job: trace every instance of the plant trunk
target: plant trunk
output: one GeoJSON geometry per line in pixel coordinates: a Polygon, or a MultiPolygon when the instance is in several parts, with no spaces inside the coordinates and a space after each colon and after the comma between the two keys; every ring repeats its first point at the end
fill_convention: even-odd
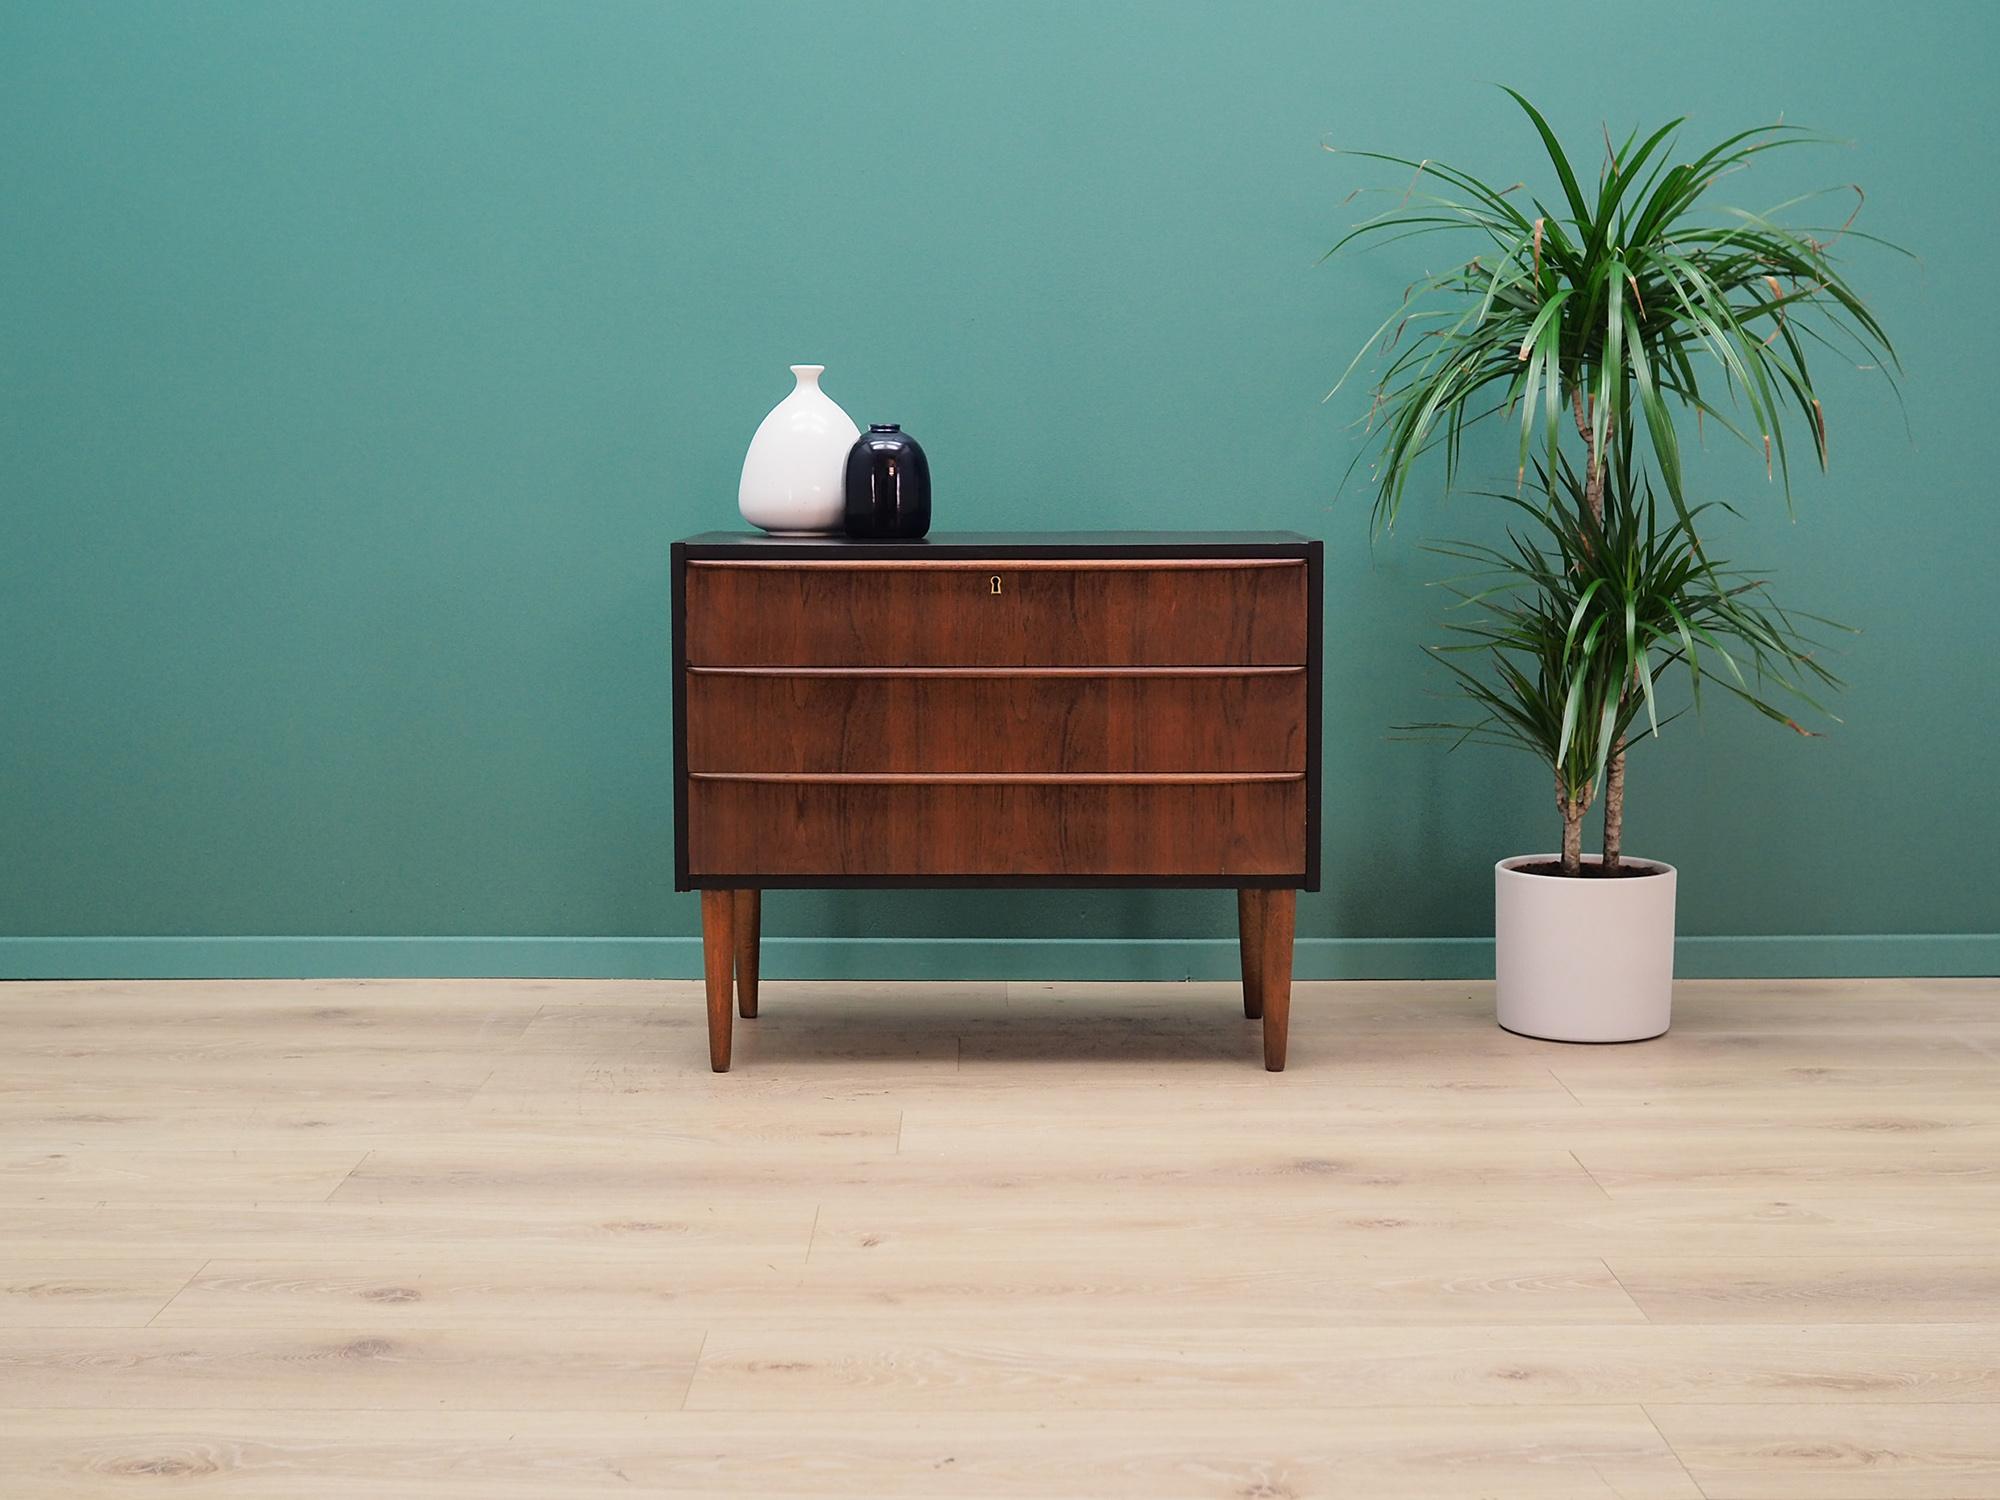
{"type": "Polygon", "coordinates": [[[1573,409],[1577,427],[1585,445],[1587,457],[1585,496],[1586,505],[1593,519],[1600,523],[1603,519],[1605,475],[1598,444],[1593,440],[1592,421],[1586,405],[1583,387],[1580,382],[1574,389],[1573,409]]]}
{"type": "Polygon", "coordinates": [[[1605,786],[1604,832],[1602,861],[1606,871],[1616,871],[1621,864],[1625,774],[1626,740],[1621,735],[1615,742],[1607,763],[1605,786]]]}
{"type": "Polygon", "coordinates": [[[1561,860],[1562,873],[1566,876],[1579,876],[1581,869],[1582,822],[1591,798],[1591,790],[1587,785],[1581,795],[1571,797],[1559,773],[1556,779],[1556,801],[1563,818],[1563,836],[1561,860]]]}
{"type": "MultiPolygon", "coordinates": [[[[1600,445],[1593,436],[1592,412],[1587,404],[1582,378],[1573,389],[1573,416],[1587,452],[1585,503],[1593,521],[1601,525],[1604,517],[1605,466],[1600,445]]],[[[1606,834],[1604,864],[1608,869],[1617,867],[1619,840],[1622,836],[1624,745],[1622,736],[1613,748],[1606,773],[1606,834]]],[[[1581,824],[1595,791],[1587,784],[1576,798],[1569,797],[1559,774],[1557,781],[1557,799],[1564,818],[1563,874],[1576,877],[1581,871],[1581,824]]]]}
{"type": "MultiPolygon", "coordinates": [[[[1618,737],[1608,758],[1605,783],[1604,840],[1602,861],[1605,871],[1618,870],[1621,860],[1625,762],[1625,738],[1618,737]]],[[[1593,520],[1601,525],[1604,514],[1605,469],[1599,445],[1594,439],[1590,412],[1587,407],[1581,382],[1575,387],[1573,406],[1576,425],[1585,445],[1587,457],[1585,502],[1593,520]]],[[[1580,871],[1580,830],[1578,836],[1578,852],[1573,855],[1567,823],[1563,864],[1568,875],[1580,871]]],[[[1580,823],[1581,807],[1576,814],[1580,823]]]]}

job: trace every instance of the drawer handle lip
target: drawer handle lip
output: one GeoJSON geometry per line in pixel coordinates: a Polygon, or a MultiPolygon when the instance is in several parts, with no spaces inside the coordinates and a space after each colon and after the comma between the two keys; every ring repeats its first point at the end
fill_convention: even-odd
{"type": "Polygon", "coordinates": [[[690,781],[775,784],[876,785],[1005,785],[1150,786],[1294,783],[1304,781],[1304,772],[1093,773],[937,773],[903,772],[879,773],[689,772],[690,781]]]}
{"type": "Polygon", "coordinates": [[[1304,665],[1105,666],[873,667],[813,666],[731,666],[690,664],[686,669],[690,675],[754,677],[904,678],[1136,678],[1229,677],[1299,675],[1307,671],[1304,665]]]}

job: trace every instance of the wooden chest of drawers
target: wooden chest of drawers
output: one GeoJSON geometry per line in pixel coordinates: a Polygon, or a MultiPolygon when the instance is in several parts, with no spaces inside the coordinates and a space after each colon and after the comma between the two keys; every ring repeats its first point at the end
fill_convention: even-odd
{"type": "Polygon", "coordinates": [[[817,886],[1210,886],[1237,890],[1246,1015],[1263,1018],[1266,1067],[1284,1066],[1296,889],[1318,889],[1321,543],[1288,533],[947,534],[912,544],[708,533],[672,547],[677,888],[701,890],[711,1056],[717,1072],[730,1065],[732,991],[744,1017],[756,1015],[759,893],[763,888],[817,886]]]}

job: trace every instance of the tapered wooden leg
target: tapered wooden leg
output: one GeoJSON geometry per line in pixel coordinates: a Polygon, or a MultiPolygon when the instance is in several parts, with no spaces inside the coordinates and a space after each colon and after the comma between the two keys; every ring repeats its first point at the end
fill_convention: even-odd
{"type": "Polygon", "coordinates": [[[1273,890],[1264,892],[1260,925],[1259,985],[1262,1000],[1265,1067],[1270,1071],[1282,1071],[1286,1065],[1297,893],[1292,890],[1273,890]]]}
{"type": "Polygon", "coordinates": [[[737,890],[733,916],[735,956],[735,976],[739,1013],[744,1019],[758,1016],[758,983],[759,977],[761,892],[755,889],[737,890]]]}
{"type": "Polygon", "coordinates": [[[712,1069],[717,1073],[729,1071],[731,1059],[732,1029],[732,978],[734,961],[733,922],[737,893],[727,890],[704,890],[701,895],[702,929],[709,1045],[712,1069]]]}
{"type": "Polygon", "coordinates": [[[1263,1014],[1263,1002],[1261,990],[1261,923],[1267,892],[1254,888],[1243,888],[1237,894],[1239,945],[1244,1013],[1247,1019],[1259,1019],[1263,1014]]]}

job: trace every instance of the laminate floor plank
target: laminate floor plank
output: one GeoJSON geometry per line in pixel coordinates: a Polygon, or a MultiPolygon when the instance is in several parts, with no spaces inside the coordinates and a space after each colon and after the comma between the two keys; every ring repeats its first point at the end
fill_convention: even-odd
{"type": "MultiPolygon", "coordinates": [[[[1871,1323],[1978,1322],[2000,1328],[2000,1252],[1978,1254],[1884,1254],[1853,1258],[1804,1258],[1760,1256],[1689,1256],[1667,1259],[1642,1255],[1612,1255],[1606,1261],[1618,1282],[1652,1321],[1679,1323],[1765,1323],[1777,1321],[1859,1324],[1871,1323]]],[[[1922,1239],[1912,1239],[1910,1248],[1923,1249],[1922,1239]]],[[[2000,1336],[1996,1336],[1995,1355],[2000,1359],[2000,1336]]]]}
{"type": "MultiPolygon", "coordinates": [[[[698,986],[667,983],[650,985],[650,994],[641,998],[619,996],[570,1002],[559,1001],[544,1005],[520,1036],[519,1050],[526,1052],[583,1052],[609,1056],[636,1046],[658,1047],[670,1038],[665,1034],[690,1029],[705,1048],[705,998],[698,986]]],[[[908,1014],[919,1011],[931,1018],[988,1016],[1005,1010],[1007,986],[998,982],[933,982],[922,985],[824,981],[773,981],[791,1009],[783,1018],[852,1016],[857,1009],[908,1014]]]]}
{"type": "Polygon", "coordinates": [[[21,1431],[0,1447],[0,1492],[73,1500],[151,1493],[292,1500],[545,1500],[551,1496],[673,1496],[683,1500],[875,1500],[884,1495],[989,1497],[993,1500],[1303,1500],[1333,1496],[1388,1500],[1702,1500],[1646,1415],[1632,1406],[1563,1409],[1435,1408],[1366,1411],[1046,1412],[1027,1426],[1017,1413],[790,1414],[779,1424],[758,1413],[370,1413],[364,1423],[351,1414],[230,1410],[91,1414],[0,1411],[0,1432],[21,1431]]]}
{"type": "Polygon", "coordinates": [[[143,1257],[53,1254],[18,1256],[0,1248],[0,1331],[21,1328],[144,1327],[200,1272],[207,1258],[197,1253],[166,1254],[143,1257]]]}
{"type": "Polygon", "coordinates": [[[1799,1261],[1823,1257],[1878,1258],[1886,1267],[1915,1252],[1975,1259],[2000,1242],[2000,1203],[1939,1199],[1897,1201],[1819,1197],[1676,1199],[1586,1197],[1558,1204],[1545,1198],[1431,1194],[1421,1187],[1387,1205],[1341,1197],[1270,1204],[1248,1222],[1233,1199],[1195,1200],[1170,1190],[1125,1191],[1112,1200],[1080,1194],[960,1193],[947,1197],[886,1187],[876,1195],[828,1197],[819,1211],[814,1256],[851,1255],[858,1268],[869,1256],[912,1273],[924,1266],[1039,1257],[1050,1248],[1086,1242],[1103,1254],[1145,1255],[1169,1266],[1188,1266],[1219,1255],[1235,1263],[1239,1243],[1252,1238],[1266,1254],[1318,1253],[1331,1267],[1360,1261],[1433,1262],[1443,1257],[1472,1269],[1534,1257],[1763,1257],[1799,1261]]]}
{"type": "Polygon", "coordinates": [[[944,1255],[865,1235],[836,1237],[821,1226],[793,1304],[823,1318],[839,1307],[879,1310],[893,1304],[899,1317],[949,1322],[985,1310],[1002,1323],[1158,1327],[1168,1307],[1175,1330],[1290,1328],[1302,1323],[1370,1325],[1523,1323],[1638,1323],[1647,1318],[1599,1257],[1493,1258],[1472,1271],[1463,1260],[1360,1259],[1331,1256],[1320,1236],[1244,1227],[1203,1236],[1099,1231],[1079,1227],[999,1257],[969,1236],[944,1255]]]}
{"type": "Polygon", "coordinates": [[[1469,1275],[1461,1265],[1374,1261],[1333,1265],[1307,1241],[1294,1238],[1282,1256],[1263,1238],[1247,1242],[1251,1264],[1233,1263],[1220,1249],[1178,1262],[1142,1254],[1120,1263],[1107,1252],[1138,1247],[1134,1238],[1077,1244],[1067,1257],[1049,1253],[1000,1261],[977,1258],[928,1263],[833,1253],[802,1232],[763,1240],[651,1242],[636,1237],[587,1255],[459,1242],[447,1251],[358,1247],[336,1257],[313,1251],[265,1259],[208,1258],[168,1287],[149,1309],[154,1327],[482,1326],[523,1323],[620,1324],[642,1320],[878,1329],[888,1308],[899,1322],[950,1325],[985,1318],[1006,1326],[1157,1328],[1168,1305],[1176,1330],[1286,1329],[1303,1321],[1365,1325],[1512,1323],[1536,1325],[1640,1323],[1646,1317],[1599,1259],[1503,1262],[1469,1275]]]}
{"type": "Polygon", "coordinates": [[[1855,1062],[1836,1067],[1765,1063],[1747,1067],[1708,1064],[1668,1069],[1637,1062],[1624,1072],[1573,1068],[1562,1055],[1548,1059],[1549,1074],[1582,1105],[1645,1108],[1668,1105],[1689,1110],[1760,1102],[1777,1118],[1794,1109],[1809,1109],[1830,1098],[1869,1104],[1880,1110],[1921,1112],[1927,1108],[1974,1105],[1991,1098],[2000,1081],[2000,1064],[1976,1055],[1961,1066],[1916,1067],[1855,1062]]]}
{"type": "Polygon", "coordinates": [[[647,1193],[692,1202],[814,1196],[824,1202],[868,1201],[883,1193],[921,1193],[949,1181],[954,1192],[1084,1201],[1143,1190],[1252,1206],[1289,1192],[1304,1204],[1386,1204],[1422,1190],[1521,1204],[1578,1204],[1602,1201],[1604,1193],[1564,1150],[1468,1151],[1464,1159],[1441,1161],[1393,1147],[1328,1156],[1298,1153],[1285,1146],[1189,1146],[1136,1156],[1118,1151],[998,1150],[973,1155],[897,1150],[894,1138],[825,1141],[819,1150],[801,1150],[788,1143],[746,1144],[725,1153],[691,1143],[636,1142],[613,1157],[543,1146],[534,1151],[470,1152],[452,1145],[372,1150],[332,1194],[330,1201],[347,1204],[520,1204],[629,1202],[647,1193]]]}
{"type": "Polygon", "coordinates": [[[2000,1370],[1992,1325],[1728,1326],[1613,1325],[1317,1327],[1152,1331],[1069,1324],[1025,1329],[995,1318],[893,1332],[740,1325],[710,1331],[686,1402],[689,1410],[819,1411],[837,1408],[1037,1411],[1054,1407],[1162,1408],[1526,1405],[1581,1405],[1671,1402],[1843,1403],[1852,1401],[1975,1404],[2000,1400],[2000,1370]]]}
{"type": "Polygon", "coordinates": [[[2000,1194],[2000,1156],[1988,1137],[1905,1140],[1874,1135],[1833,1142],[1779,1129],[1733,1140],[1634,1134],[1579,1140],[1575,1157],[1608,1195],[1755,1195],[1781,1198],[1788,1194],[1836,1190],[1846,1196],[1880,1195],[1891,1198],[1933,1198],[1946,1194],[1964,1196],[1977,1205],[2000,1194]]]}
{"type": "MultiPolygon", "coordinates": [[[[1985,1028],[2000,1026],[1994,1013],[1992,981],[1985,979],[1870,978],[1838,980],[1676,980],[1674,994],[1676,1028],[1707,1033],[1786,1031],[1897,1033],[1967,1024],[1985,1028]]],[[[1336,1020],[1340,1031],[1424,1033],[1456,1032],[1468,1024],[1489,1026],[1492,1020],[1492,985],[1485,981],[1294,980],[1295,997],[1336,1020]]],[[[1222,1004],[1239,992],[1230,980],[1163,984],[1125,981],[1010,982],[1006,987],[1009,1007],[1026,1014],[1102,1014],[1108,1008],[1194,1013],[1222,1004]]],[[[1670,1033],[1649,1043],[1624,1049],[1629,1053],[1684,1045],[1689,1038],[1670,1033]]],[[[1534,1039],[1514,1036],[1495,1045],[1535,1044],[1534,1039]]]]}
{"type": "Polygon", "coordinates": [[[220,1406],[244,1409],[421,1412],[446,1410],[654,1411],[681,1407],[702,1336],[699,1326],[673,1328],[652,1322],[632,1328],[565,1328],[556,1339],[539,1323],[493,1328],[403,1328],[394,1332],[340,1325],[319,1328],[159,1327],[136,1329],[37,1329],[0,1331],[0,1408],[169,1410],[220,1406]]]}
{"type": "Polygon", "coordinates": [[[118,1201],[123,1203],[318,1201],[329,1197],[365,1158],[365,1151],[347,1148],[250,1150],[120,1150],[105,1145],[83,1150],[0,1150],[0,1215],[29,1203],[118,1201]]]}
{"type": "Polygon", "coordinates": [[[141,1052],[91,1057],[56,1054],[0,1060],[0,1099],[12,1104],[46,1103],[103,1110],[132,1106],[140,1100],[153,1107],[241,1107],[262,1104],[295,1105],[322,1100],[398,1101],[472,1097],[495,1071],[494,1055],[473,1051],[403,1051],[392,1044],[364,1049],[302,1045],[253,1053],[218,1052],[205,1058],[141,1052]]]}
{"type": "MultiPolygon", "coordinates": [[[[622,1155],[628,1148],[663,1153],[707,1148],[725,1152],[738,1147],[806,1152],[866,1150],[872,1144],[894,1147],[903,1113],[892,1104],[835,1102],[785,1105],[720,1100],[713,1109],[678,1101],[653,1107],[569,1107],[553,1099],[544,1107],[480,1108],[468,1100],[380,1102],[339,1100],[264,1106],[248,1112],[191,1110],[161,1120],[151,1134],[154,1145],[188,1149],[281,1151],[300,1146],[360,1152],[412,1148],[462,1154],[470,1163],[497,1156],[587,1152],[622,1155]]],[[[2,1132],[13,1142],[56,1150],[88,1151],[112,1144],[112,1130],[89,1119],[46,1112],[2,1132]]]]}
{"type": "Polygon", "coordinates": [[[250,1033],[271,1024],[362,1025],[385,1022],[410,1035],[441,1027],[484,1027],[488,1020],[510,1018],[524,1023],[552,999],[574,1004],[619,999],[658,1003],[659,982],[514,979],[333,979],[11,981],[6,986],[6,1015],[25,1024],[54,1023],[77,1029],[202,1027],[235,1019],[250,1033]]]}
{"type": "MultiPolygon", "coordinates": [[[[1208,1123],[1196,1143],[1202,1153],[1280,1144],[1299,1157],[1387,1160],[1397,1153],[1483,1165],[1504,1154],[1528,1161],[1546,1152],[1551,1141],[1566,1143],[1592,1171],[1619,1173],[1626,1161],[1675,1160],[1719,1154],[1726,1170],[1739,1161],[1787,1162],[1802,1169],[1820,1157],[1853,1164],[1858,1179],[1875,1166],[1906,1166],[1917,1172],[1954,1170],[2000,1155],[2000,1119],[1983,1104],[1890,1112],[1862,1107],[1804,1109],[1784,1116],[1754,1109],[1638,1109],[1561,1107],[1423,1117],[1421,1111],[1369,1114],[1343,1099],[1323,1108],[1246,1105],[1208,1123]]],[[[905,1153],[945,1156],[979,1149],[996,1157],[1028,1157],[1055,1152],[1140,1155],[1180,1122],[1167,1106],[1134,1104],[1086,1117],[1057,1110],[1026,1121],[1007,1106],[987,1107],[970,1100],[940,1109],[921,1104],[901,1111],[901,1137],[905,1153]]]]}
{"type": "Polygon", "coordinates": [[[1846,1404],[1818,1407],[1779,1407],[1751,1404],[1652,1405],[1646,1409],[1709,1500],[1993,1500],[2000,1495],[2000,1406],[1846,1404]]]}
{"type": "Polygon", "coordinates": [[[389,1205],[335,1202],[201,1205],[110,1202],[25,1205],[0,1217],[0,1266],[46,1259],[129,1256],[133,1244],[162,1255],[200,1252],[201,1258],[313,1261],[337,1257],[370,1264],[387,1259],[438,1261],[448,1258],[514,1258],[560,1266],[637,1255],[672,1264],[676,1256],[808,1245],[820,1205],[813,1196],[705,1203],[654,1186],[621,1201],[575,1204],[563,1202],[435,1203],[420,1199],[389,1205]]]}
{"type": "MultiPolygon", "coordinates": [[[[804,1231],[768,1239],[697,1240],[686,1244],[639,1242],[586,1257],[456,1245],[446,1254],[379,1253],[258,1260],[210,1258],[181,1284],[153,1319],[153,1327],[366,1328],[373,1330],[468,1327],[689,1325],[727,1318],[808,1317],[833,1311],[797,1293],[809,1242],[804,1231]]],[[[881,1306],[847,1298],[851,1310],[879,1319],[881,1306]]]]}

